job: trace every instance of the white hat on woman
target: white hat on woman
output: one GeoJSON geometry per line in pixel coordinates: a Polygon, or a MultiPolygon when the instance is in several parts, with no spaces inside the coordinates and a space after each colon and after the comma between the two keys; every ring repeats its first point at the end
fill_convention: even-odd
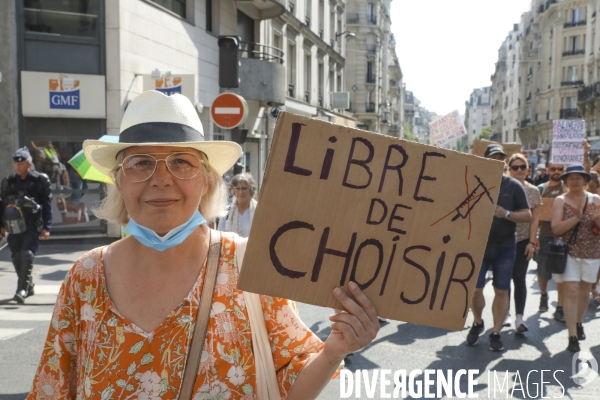
{"type": "Polygon", "coordinates": [[[202,125],[194,107],[187,97],[179,94],[168,96],[157,91],[146,91],[135,98],[129,105],[123,117],[120,128],[119,141],[115,143],[97,140],[85,140],[83,144],[84,153],[88,161],[101,172],[109,176],[116,166],[116,157],[120,151],[133,146],[167,146],[192,148],[202,152],[207,156],[210,166],[222,175],[232,167],[240,157],[242,149],[237,143],[226,141],[205,141],[202,125]]]}

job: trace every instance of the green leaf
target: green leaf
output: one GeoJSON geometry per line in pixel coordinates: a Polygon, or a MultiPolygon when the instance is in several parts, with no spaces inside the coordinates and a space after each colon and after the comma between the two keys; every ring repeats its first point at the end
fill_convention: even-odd
{"type": "Polygon", "coordinates": [[[142,349],[144,341],[142,340],[133,345],[129,351],[130,354],[137,354],[142,349]]]}
{"type": "Polygon", "coordinates": [[[128,384],[126,387],[126,390],[129,391],[133,391],[135,389],[133,385],[132,384],[128,384]]]}
{"type": "Polygon", "coordinates": [[[111,317],[107,322],[107,326],[111,326],[112,327],[117,326],[118,322],[118,320],[115,316],[111,316],[111,317]]]}
{"type": "Polygon", "coordinates": [[[127,384],[127,382],[125,380],[121,379],[116,382],[117,386],[118,386],[122,388],[126,386],[127,384]]]}
{"type": "Polygon", "coordinates": [[[58,330],[59,329],[58,324],[58,317],[53,317],[51,321],[52,327],[56,330],[58,330]]]}
{"type": "Polygon", "coordinates": [[[131,376],[134,374],[137,368],[135,361],[134,362],[133,361],[129,367],[128,366],[127,373],[130,377],[131,376]]]}
{"type": "Polygon", "coordinates": [[[150,363],[153,361],[154,357],[155,356],[150,353],[146,353],[143,357],[141,361],[141,365],[145,365],[150,363]]]}
{"type": "Polygon", "coordinates": [[[245,384],[242,388],[243,391],[246,395],[251,396],[253,393],[253,389],[252,385],[248,384],[245,384]]]}

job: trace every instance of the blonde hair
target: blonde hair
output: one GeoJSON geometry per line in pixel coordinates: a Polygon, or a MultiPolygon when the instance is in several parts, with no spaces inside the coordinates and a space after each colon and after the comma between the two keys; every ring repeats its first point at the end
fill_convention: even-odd
{"type": "Polygon", "coordinates": [[[508,161],[508,165],[511,166],[514,161],[518,159],[519,160],[523,161],[528,168],[529,166],[527,159],[523,154],[519,153],[515,153],[510,157],[508,161]]]}
{"type": "MultiPolygon", "coordinates": [[[[210,165],[208,158],[204,153],[200,152],[203,163],[204,178],[208,184],[208,189],[206,193],[202,198],[199,207],[199,211],[208,222],[211,222],[225,214],[227,204],[226,187],[222,178],[210,165]]],[[[93,209],[94,214],[99,218],[124,226],[129,222],[129,216],[123,199],[116,186],[122,183],[121,168],[115,167],[111,173],[111,177],[116,184],[114,185],[108,185],[105,197],[97,208],[93,209]]],[[[117,155],[116,162],[116,166],[120,165],[124,157],[124,150],[117,155]]]]}

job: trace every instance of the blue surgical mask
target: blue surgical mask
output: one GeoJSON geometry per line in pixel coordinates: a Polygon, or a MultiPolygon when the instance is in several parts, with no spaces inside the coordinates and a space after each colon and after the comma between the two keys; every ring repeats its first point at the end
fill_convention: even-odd
{"type": "Polygon", "coordinates": [[[187,222],[173,229],[163,236],[162,237],[152,230],[138,224],[131,218],[124,231],[126,233],[132,236],[142,244],[146,246],[162,252],[180,244],[200,225],[206,222],[206,221],[199,211],[196,211],[187,222]]]}

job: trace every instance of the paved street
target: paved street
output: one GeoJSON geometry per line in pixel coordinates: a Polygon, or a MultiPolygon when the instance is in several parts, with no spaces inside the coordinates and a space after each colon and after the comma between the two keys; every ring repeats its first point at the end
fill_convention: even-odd
{"type": "MultiPolygon", "coordinates": [[[[579,399],[600,399],[600,377],[587,386],[579,387],[571,380],[572,354],[564,351],[567,343],[564,324],[554,321],[549,312],[541,315],[537,312],[538,294],[535,278],[535,264],[531,263],[528,281],[531,289],[526,314],[529,331],[525,336],[515,335],[512,328],[505,328],[502,334],[506,352],[492,353],[487,346],[488,329],[476,347],[465,346],[466,330],[455,332],[395,322],[383,326],[373,345],[349,358],[347,368],[353,372],[358,369],[388,369],[405,371],[432,369],[441,370],[478,369],[479,373],[474,391],[480,398],[506,398],[506,383],[503,391],[499,389],[508,371],[509,395],[518,374],[526,387],[523,393],[518,385],[513,394],[513,398],[542,398],[539,389],[541,379],[540,370],[551,370],[544,375],[544,397],[579,399]],[[493,392],[494,370],[498,380],[495,397],[493,392]],[[491,381],[488,396],[488,370],[491,381]],[[554,379],[554,373],[560,384],[554,379]]],[[[20,306],[6,300],[12,297],[16,281],[7,248],[0,250],[0,400],[19,400],[25,398],[38,362],[52,311],[52,305],[62,279],[74,260],[86,250],[104,244],[101,240],[47,242],[42,245],[37,257],[35,274],[36,294],[26,305],[20,306]]],[[[327,317],[332,310],[300,304],[299,308],[304,322],[324,340],[330,331],[327,317]]],[[[585,315],[587,340],[582,343],[582,349],[592,353],[600,361],[600,310],[590,307],[585,315]]],[[[318,399],[340,399],[340,379],[335,379],[329,385],[318,399]]],[[[460,381],[461,392],[467,392],[467,380],[464,376],[460,381]]],[[[485,321],[488,328],[491,324],[491,314],[488,307],[485,321]]],[[[488,286],[485,297],[491,301],[492,289],[488,286]]],[[[364,381],[360,398],[367,398],[364,381]]],[[[378,386],[373,398],[381,398],[378,386]]],[[[549,296],[555,301],[556,291],[549,296]]],[[[472,317],[468,316],[467,325],[471,323],[472,317]]],[[[357,398],[354,393],[349,398],[357,398]]]]}

